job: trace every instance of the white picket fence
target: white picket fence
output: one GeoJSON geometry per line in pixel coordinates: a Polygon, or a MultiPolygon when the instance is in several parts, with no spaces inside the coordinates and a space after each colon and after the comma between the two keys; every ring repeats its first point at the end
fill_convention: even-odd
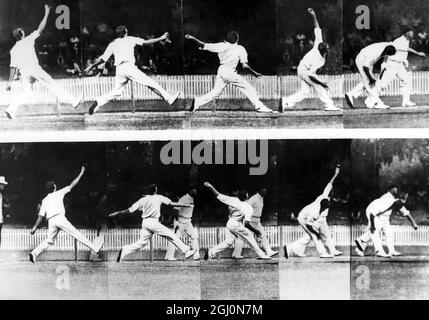
{"type": "MultiPolygon", "coordinates": [[[[41,229],[37,231],[35,235],[31,236],[28,229],[8,228],[4,228],[2,234],[1,250],[8,251],[27,251],[32,249],[44,240],[47,235],[47,229],[41,229]]],[[[395,244],[399,246],[429,246],[429,226],[420,226],[419,230],[415,231],[410,226],[393,226],[395,238],[395,244]]],[[[277,248],[283,244],[293,242],[305,234],[300,226],[274,226],[265,228],[269,243],[272,247],[277,248]]],[[[120,249],[124,245],[137,241],[140,235],[140,229],[109,229],[105,236],[105,241],[104,250],[109,251],[115,251],[120,249]]],[[[366,231],[366,226],[345,226],[335,225],[331,227],[332,236],[337,246],[348,246],[353,245],[353,240],[366,231]]],[[[217,244],[225,239],[225,228],[198,228],[200,248],[208,248],[217,244]]],[[[48,250],[59,251],[75,251],[75,242],[73,238],[64,232],[60,232],[54,245],[48,250]]],[[[158,236],[154,236],[152,242],[152,250],[165,250],[167,247],[167,240],[158,236]]],[[[79,229],[83,234],[92,241],[96,236],[96,231],[89,229],[79,229]]],[[[77,243],[77,250],[82,251],[88,251],[89,249],[80,243],[77,243]]],[[[188,237],[184,236],[182,239],[185,243],[189,243],[188,237]]],[[[149,245],[142,249],[148,251],[151,249],[149,245]]]]}
{"type": "MultiPolygon", "coordinates": [[[[213,88],[216,75],[186,75],[184,76],[153,76],[152,78],[168,91],[173,92],[182,91],[186,99],[205,94],[213,88]]],[[[300,85],[297,76],[266,76],[260,79],[256,79],[250,76],[244,76],[254,86],[262,99],[278,99],[282,96],[291,94],[297,91],[300,85]]],[[[99,96],[111,90],[114,86],[114,77],[89,77],[87,78],[74,78],[57,80],[60,86],[75,95],[83,93],[85,101],[92,101],[99,96]]],[[[340,98],[344,96],[344,92],[348,91],[360,81],[360,76],[356,74],[346,74],[342,75],[321,75],[321,79],[329,84],[332,98],[340,98]]],[[[130,83],[126,88],[122,96],[117,99],[125,101],[140,100],[159,100],[158,96],[146,87],[135,83],[130,83]]],[[[39,83],[34,83],[33,94],[26,103],[37,105],[57,103],[56,98],[44,87],[39,83]]],[[[429,72],[412,72],[413,81],[412,94],[429,94],[429,72]]],[[[6,91],[7,81],[0,81],[0,105],[7,105],[12,96],[22,93],[22,87],[19,82],[14,83],[11,92],[6,91]]],[[[236,88],[228,85],[219,99],[243,99],[246,97],[236,88]]],[[[396,96],[401,94],[400,82],[397,78],[383,93],[383,95],[396,96]]],[[[314,97],[314,91],[311,96],[314,97]]]]}

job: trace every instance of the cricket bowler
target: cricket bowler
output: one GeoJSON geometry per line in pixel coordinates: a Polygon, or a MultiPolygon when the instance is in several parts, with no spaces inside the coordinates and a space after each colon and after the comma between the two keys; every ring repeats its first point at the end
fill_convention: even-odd
{"type": "Polygon", "coordinates": [[[361,82],[350,91],[345,94],[346,101],[350,108],[355,108],[354,99],[356,99],[366,91],[367,95],[365,102],[366,107],[372,109],[372,108],[379,109],[388,109],[391,107],[384,104],[379,97],[379,89],[377,83],[377,77],[373,74],[374,65],[381,59],[385,59],[386,57],[393,56],[397,53],[397,50],[393,44],[389,42],[382,42],[380,43],[375,43],[367,46],[360,51],[355,60],[356,66],[361,77],[361,82]]]}
{"type": "Polygon", "coordinates": [[[301,85],[300,91],[290,96],[280,98],[279,112],[282,112],[286,109],[292,108],[295,104],[300,102],[309,97],[312,88],[315,90],[319,98],[325,105],[324,111],[339,111],[343,110],[335,106],[333,101],[329,95],[329,88],[328,84],[319,79],[316,72],[325,65],[326,60],[329,50],[329,46],[327,43],[323,42],[322,33],[316,14],[312,8],[307,9],[313,19],[315,39],[313,48],[304,56],[298,66],[297,72],[301,85]]]}
{"type": "MultiPolygon", "coordinates": [[[[249,199],[248,202],[253,208],[252,214],[246,215],[244,218],[244,224],[246,228],[253,232],[258,244],[264,251],[269,257],[273,257],[278,254],[278,251],[272,250],[270,246],[264,229],[261,223],[261,218],[264,206],[264,199],[267,194],[267,188],[261,188],[258,192],[249,199]]],[[[240,238],[236,242],[234,251],[232,256],[239,259],[242,258],[242,250],[244,243],[240,238]]]]}
{"type": "MultiPolygon", "coordinates": [[[[185,233],[190,237],[191,241],[191,248],[197,250],[193,257],[194,260],[200,260],[199,249],[198,236],[198,232],[192,224],[192,220],[194,204],[194,199],[197,195],[198,191],[194,188],[191,188],[188,193],[181,197],[178,201],[179,203],[191,206],[189,207],[183,207],[179,208],[178,213],[177,219],[174,220],[174,232],[176,236],[180,239],[183,233],[185,233]]],[[[174,261],[178,259],[174,257],[176,248],[170,241],[166,254],[165,260],[170,261],[174,261]]]]}
{"type": "Polygon", "coordinates": [[[220,65],[218,70],[214,87],[210,92],[203,96],[194,98],[192,101],[190,111],[193,112],[197,110],[202,106],[218,98],[222,93],[225,87],[230,84],[238,88],[251,102],[255,107],[256,111],[262,113],[273,113],[274,111],[265,106],[260,100],[256,91],[242,76],[237,73],[236,69],[239,63],[241,64],[244,69],[257,78],[261,78],[262,74],[257,72],[251,68],[248,62],[248,55],[246,49],[242,46],[238,44],[239,38],[239,34],[235,31],[230,31],[226,37],[226,41],[218,43],[206,43],[189,34],[185,35],[185,39],[195,42],[201,50],[217,53],[220,61],[220,65]]]}
{"type": "Polygon", "coordinates": [[[116,68],[115,85],[113,90],[98,98],[93,103],[89,109],[89,114],[92,115],[101,107],[110,101],[120,96],[124,90],[129,81],[133,81],[141,84],[147,87],[171,105],[175,103],[182,93],[178,92],[173,95],[170,94],[151,78],[137,68],[134,50],[136,46],[152,45],[159,42],[163,43],[170,42],[168,31],[158,38],[148,39],[146,40],[142,38],[129,36],[126,26],[118,26],[116,29],[117,38],[108,45],[104,53],[92,64],[85,69],[85,73],[88,74],[95,68],[109,60],[112,55],[114,56],[114,64],[116,68]]]}
{"type": "Polygon", "coordinates": [[[397,186],[393,185],[388,187],[388,192],[379,198],[371,202],[366,209],[366,213],[368,220],[368,230],[359,238],[355,240],[356,247],[355,252],[360,256],[364,256],[364,252],[369,241],[372,240],[377,257],[385,257],[400,256],[399,252],[395,250],[394,243],[394,236],[390,221],[390,217],[393,211],[399,211],[403,216],[407,218],[412,225],[415,231],[418,227],[408,210],[404,207],[404,203],[399,197],[399,190],[397,186]],[[381,237],[383,233],[385,236],[388,250],[388,254],[383,249],[381,237]]]}
{"type": "Polygon", "coordinates": [[[148,187],[148,195],[144,196],[136,202],[128,209],[115,212],[109,215],[109,219],[120,215],[131,214],[137,211],[142,211],[142,227],[140,239],[136,242],[132,244],[124,246],[120,251],[117,258],[117,262],[121,262],[126,255],[138,251],[146,245],[154,234],[158,235],[165,238],[172,243],[185,255],[185,259],[191,258],[197,251],[196,249],[192,249],[183,243],[176,234],[164,225],[160,223],[159,219],[161,215],[161,206],[165,205],[178,208],[193,208],[193,205],[173,202],[167,197],[157,194],[157,185],[153,184],[148,187]]]}
{"type": "Polygon", "coordinates": [[[292,256],[305,257],[305,250],[309,243],[313,241],[320,258],[332,258],[343,253],[335,249],[331,237],[328,226],[323,226],[324,223],[319,221],[320,217],[327,217],[330,205],[330,194],[333,188],[333,184],[340,172],[340,168],[337,164],[334,175],[324,189],[322,194],[317,197],[316,200],[302,209],[298,216],[298,222],[305,231],[305,235],[290,245],[284,245],[284,249],[285,257],[288,258],[292,256]],[[324,243],[328,246],[329,254],[326,250],[324,243]]]}
{"type": "Polygon", "coordinates": [[[35,263],[38,256],[44,251],[54,244],[58,233],[62,230],[64,231],[92,250],[94,253],[98,254],[102,247],[104,242],[102,238],[98,238],[96,239],[98,243],[94,243],[89,240],[76,229],[67,219],[65,215],[64,196],[71,191],[80,181],[85,171],[85,167],[82,167],[80,173],[75,180],[72,181],[70,185],[58,190],[54,181],[50,181],[46,183],[46,189],[48,194],[42,201],[40,208],[38,217],[34,226],[29,234],[34,235],[39,226],[42,222],[44,218],[48,220],[48,235],[47,239],[34,249],[29,255],[29,260],[33,263],[35,263]]]}
{"type": "Polygon", "coordinates": [[[414,54],[420,57],[426,57],[425,52],[419,52],[411,48],[410,47],[410,42],[414,37],[414,32],[412,28],[406,27],[403,31],[402,36],[394,40],[392,44],[397,50],[396,54],[387,57],[387,61],[382,64],[381,76],[378,85],[378,89],[382,90],[386,89],[393,79],[398,78],[401,84],[403,97],[402,102],[402,107],[411,107],[417,105],[411,101],[412,77],[411,73],[405,69],[409,66],[408,57],[408,53],[414,54]]]}
{"type": "Polygon", "coordinates": [[[210,249],[206,250],[204,260],[213,259],[217,253],[221,252],[234,246],[237,240],[240,239],[248,243],[250,247],[257,255],[261,259],[267,260],[272,259],[260,249],[256,241],[252,232],[243,225],[243,218],[247,215],[251,216],[253,212],[251,205],[247,201],[247,192],[243,191],[239,192],[237,197],[232,197],[219,193],[209,182],[205,182],[204,186],[208,188],[216,197],[219,201],[235,210],[230,210],[230,215],[226,227],[226,240],[210,249]]]}
{"type": "Polygon", "coordinates": [[[11,120],[15,118],[18,107],[25,103],[32,94],[32,86],[35,81],[39,81],[52,93],[61,101],[65,101],[70,104],[76,109],[84,97],[82,95],[75,97],[67,92],[53,80],[51,76],[41,68],[35,50],[35,41],[45,29],[50,11],[51,7],[45,4],[45,14],[37,30],[26,36],[22,28],[15,28],[12,33],[17,42],[10,51],[10,75],[7,90],[11,91],[11,85],[18,71],[20,72],[24,91],[16,95],[12,98],[10,103],[5,112],[7,117],[11,120]]]}

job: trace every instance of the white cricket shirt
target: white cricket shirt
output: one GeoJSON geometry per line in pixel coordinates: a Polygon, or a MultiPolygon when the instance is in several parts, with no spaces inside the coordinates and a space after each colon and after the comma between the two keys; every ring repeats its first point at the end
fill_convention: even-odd
{"type": "Polygon", "coordinates": [[[229,218],[237,221],[242,222],[243,218],[246,216],[250,216],[253,214],[253,210],[250,204],[247,203],[240,200],[236,197],[232,197],[220,194],[219,194],[217,198],[219,201],[229,206],[230,213],[229,218]]]}
{"type": "Polygon", "coordinates": [[[320,212],[321,202],[324,199],[328,199],[331,191],[333,187],[331,183],[329,183],[325,188],[322,194],[317,197],[315,201],[314,201],[310,204],[304,207],[301,211],[298,216],[298,219],[301,220],[312,222],[318,219],[322,214],[326,217],[328,213],[328,210],[324,210],[321,214],[320,212]]]}
{"type": "Polygon", "coordinates": [[[39,62],[37,56],[34,45],[35,45],[35,40],[41,35],[37,32],[39,31],[35,31],[23,39],[16,42],[16,43],[12,48],[10,52],[11,59],[10,63],[10,67],[17,68],[21,70],[39,66],[39,62]]]}
{"type": "Polygon", "coordinates": [[[388,57],[388,61],[391,61],[403,63],[407,61],[408,57],[408,53],[409,45],[410,41],[404,36],[401,36],[393,41],[392,45],[393,44],[397,50],[403,50],[401,51],[397,51],[395,55],[391,56],[388,57]]]}
{"type": "Polygon", "coordinates": [[[382,42],[380,43],[375,43],[368,46],[362,49],[358,55],[360,58],[363,65],[372,68],[376,62],[380,59],[383,52],[388,45],[392,45],[392,43],[386,42],[382,42]]]}
{"type": "Polygon", "coordinates": [[[258,193],[257,193],[251,197],[248,201],[248,203],[252,206],[253,212],[253,213],[249,219],[246,219],[246,221],[257,222],[259,222],[262,215],[262,213],[264,205],[264,200],[262,196],[258,193]]]}
{"type": "Polygon", "coordinates": [[[136,61],[134,53],[134,49],[136,45],[142,45],[147,42],[144,39],[136,37],[127,36],[123,38],[118,38],[109,44],[102,56],[100,58],[105,61],[108,61],[113,54],[115,60],[114,65],[118,66],[125,63],[130,63],[134,65],[136,61]]]}
{"type": "MultiPolygon", "coordinates": [[[[391,207],[398,199],[393,196],[390,192],[387,192],[387,193],[380,197],[381,198],[376,199],[369,204],[366,210],[366,212],[374,215],[379,215],[383,216],[388,217],[392,214],[392,210],[391,207]]],[[[404,207],[403,207],[399,210],[403,215],[404,216],[408,215],[411,213],[404,207]]]]}
{"type": "Polygon", "coordinates": [[[133,213],[138,210],[142,211],[142,219],[151,218],[159,219],[161,215],[161,204],[169,205],[172,201],[167,197],[160,195],[156,194],[154,195],[147,195],[140,199],[129,208],[129,212],[133,213]]]}
{"type": "MultiPolygon", "coordinates": [[[[178,221],[182,221],[187,222],[191,219],[192,219],[193,211],[194,207],[182,207],[178,209],[178,221]]],[[[178,202],[182,204],[189,205],[194,205],[194,200],[188,193],[180,198],[178,202]]]]}
{"type": "Polygon", "coordinates": [[[51,193],[46,196],[42,201],[39,213],[39,216],[45,217],[48,221],[50,218],[60,215],[65,215],[64,196],[71,191],[70,185],[57,191],[51,193]]]}
{"type": "Polygon", "coordinates": [[[206,43],[202,49],[211,52],[218,53],[219,60],[221,65],[228,67],[235,70],[239,62],[240,63],[248,63],[248,57],[246,49],[242,46],[236,43],[232,44],[228,42],[223,42],[219,43],[206,43]]]}
{"type": "Polygon", "coordinates": [[[326,59],[321,55],[319,50],[318,45],[323,42],[322,31],[319,27],[314,29],[315,38],[314,45],[312,49],[304,56],[299,65],[298,69],[307,71],[310,74],[314,74],[319,69],[325,65],[326,59]]]}

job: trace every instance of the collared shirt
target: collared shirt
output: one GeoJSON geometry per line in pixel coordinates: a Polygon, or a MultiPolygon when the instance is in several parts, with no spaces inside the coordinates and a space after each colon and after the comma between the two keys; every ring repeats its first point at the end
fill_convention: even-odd
{"type": "Polygon", "coordinates": [[[236,197],[232,197],[220,194],[219,194],[217,198],[219,201],[229,206],[230,213],[229,218],[238,221],[242,222],[243,218],[248,215],[252,215],[253,214],[253,210],[250,204],[246,202],[242,201],[236,197]]]}
{"type": "Polygon", "coordinates": [[[242,46],[236,43],[232,44],[228,42],[222,42],[218,43],[206,43],[202,49],[211,52],[218,53],[219,61],[222,66],[226,66],[234,70],[237,68],[238,63],[248,63],[248,57],[246,49],[242,46]]]}
{"type": "Polygon", "coordinates": [[[47,195],[42,201],[39,213],[39,217],[40,216],[44,217],[49,220],[51,218],[55,216],[61,215],[65,215],[64,196],[71,191],[70,185],[57,191],[55,191],[47,195]]]}
{"type": "MultiPolygon", "coordinates": [[[[194,208],[192,207],[182,207],[178,209],[178,221],[185,220],[183,221],[188,221],[192,219],[193,211],[194,208]]],[[[194,204],[194,199],[188,193],[180,198],[178,202],[182,204],[191,205],[193,206],[194,204]]]]}
{"type": "Polygon", "coordinates": [[[387,46],[392,45],[392,43],[388,42],[382,42],[380,43],[376,43],[369,45],[361,50],[359,54],[358,53],[359,57],[361,57],[363,65],[367,67],[372,68],[379,59],[380,59],[383,52],[387,46]]]}
{"type": "Polygon", "coordinates": [[[400,62],[403,63],[407,61],[408,55],[408,51],[410,42],[405,36],[401,36],[393,41],[393,44],[397,50],[401,50],[402,51],[397,51],[395,55],[391,56],[388,57],[388,61],[400,62]]]}
{"type": "Polygon", "coordinates": [[[142,219],[151,218],[159,219],[161,215],[161,204],[169,205],[172,201],[170,199],[161,195],[155,194],[153,195],[147,195],[143,197],[133,204],[129,209],[130,212],[133,213],[138,210],[142,212],[142,219]]]}
{"type": "Polygon", "coordinates": [[[301,220],[312,222],[316,220],[321,216],[322,216],[326,217],[328,213],[328,209],[324,210],[321,214],[320,211],[321,205],[321,201],[328,198],[331,191],[333,187],[331,183],[328,183],[324,190],[322,194],[317,197],[313,202],[302,209],[298,216],[298,219],[301,220]]]}
{"type": "MultiPolygon", "coordinates": [[[[383,216],[388,217],[392,214],[392,208],[391,210],[392,205],[399,200],[393,196],[390,192],[387,192],[387,193],[380,197],[381,198],[376,199],[369,204],[366,210],[368,214],[369,213],[375,215],[379,215],[383,216]]],[[[401,212],[403,216],[407,216],[411,213],[404,207],[402,207],[399,211],[401,212]]]]}
{"type": "Polygon", "coordinates": [[[303,69],[303,68],[309,72],[309,74],[314,74],[319,69],[324,66],[324,65],[326,61],[325,57],[322,56],[318,48],[319,44],[323,42],[322,33],[321,29],[319,28],[315,28],[314,31],[315,35],[315,39],[313,48],[304,56],[299,65],[298,68],[303,69]]]}
{"type": "Polygon", "coordinates": [[[264,198],[258,193],[257,193],[251,197],[248,201],[248,203],[252,206],[253,212],[253,214],[248,218],[249,219],[245,218],[246,221],[256,222],[259,222],[262,215],[262,213],[264,205],[264,198]]]}
{"type": "Polygon", "coordinates": [[[116,39],[110,43],[103,54],[100,58],[105,61],[108,61],[113,54],[115,62],[114,61],[115,67],[125,63],[130,63],[134,65],[136,61],[134,53],[134,49],[136,45],[142,45],[146,43],[146,40],[137,37],[125,36],[126,37],[116,39]]]}
{"type": "Polygon", "coordinates": [[[39,62],[37,56],[35,48],[35,40],[41,35],[37,32],[39,31],[35,31],[29,35],[21,40],[17,41],[11,50],[10,53],[11,58],[10,63],[10,67],[21,69],[21,70],[26,68],[37,67],[39,66],[39,62]]]}

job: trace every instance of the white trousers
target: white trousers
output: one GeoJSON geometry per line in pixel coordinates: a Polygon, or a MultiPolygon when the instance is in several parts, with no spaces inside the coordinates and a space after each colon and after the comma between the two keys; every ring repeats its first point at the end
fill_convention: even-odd
{"type": "Polygon", "coordinates": [[[52,218],[48,220],[48,235],[47,239],[34,249],[32,252],[36,257],[55,243],[58,234],[61,229],[82,243],[96,253],[97,247],[89,240],[84,236],[68,221],[64,215],[59,215],[52,218]]]}
{"type": "Polygon", "coordinates": [[[149,241],[154,234],[156,234],[167,239],[168,241],[173,243],[176,247],[184,253],[189,250],[189,246],[185,245],[170,229],[160,223],[158,219],[152,218],[148,218],[142,220],[142,227],[140,239],[136,242],[132,244],[124,246],[122,249],[122,258],[129,254],[137,251],[144,247],[149,241]]]}
{"type": "Polygon", "coordinates": [[[22,105],[29,102],[32,96],[32,86],[35,81],[38,81],[44,85],[51,93],[57,97],[60,102],[65,102],[70,104],[74,104],[77,98],[70,94],[61,87],[57,83],[50,75],[39,66],[37,67],[30,68],[27,70],[21,70],[21,79],[23,87],[23,92],[11,99],[8,110],[12,112],[16,112],[17,108],[22,105]]]}
{"type": "Polygon", "coordinates": [[[387,61],[384,65],[385,66],[382,70],[382,76],[378,86],[379,90],[383,90],[397,77],[401,81],[403,98],[403,104],[411,102],[410,100],[412,83],[412,78],[411,73],[407,71],[403,63],[391,61],[387,61]]]}
{"type": "Polygon", "coordinates": [[[137,68],[134,64],[129,63],[125,63],[116,67],[115,86],[113,90],[107,93],[96,99],[97,102],[100,107],[104,105],[110,101],[117,98],[121,96],[127,84],[131,80],[148,87],[158,95],[168,102],[170,103],[173,99],[171,95],[156,82],[137,68]]]}
{"type": "Polygon", "coordinates": [[[315,83],[309,78],[309,74],[307,70],[302,70],[298,69],[298,77],[300,81],[300,87],[299,91],[292,95],[283,98],[287,103],[291,107],[307,98],[309,98],[311,93],[311,88],[313,88],[317,94],[320,100],[324,103],[325,107],[333,107],[335,106],[327,90],[320,85],[315,83]]]}
{"type": "MultiPolygon", "coordinates": [[[[366,91],[368,97],[365,103],[366,103],[367,107],[371,108],[377,103],[381,103],[378,92],[378,83],[373,87],[370,86],[368,78],[363,69],[364,65],[362,60],[364,59],[359,55],[357,55],[355,63],[361,77],[361,82],[350,91],[349,90],[349,94],[355,99],[362,95],[366,91]]],[[[372,72],[372,70],[369,71],[372,72]]]]}
{"type": "MultiPolygon", "coordinates": [[[[258,246],[263,249],[267,255],[272,255],[273,251],[270,246],[263,227],[260,221],[256,222],[250,222],[250,225],[261,233],[261,236],[257,236],[256,234],[253,234],[256,239],[258,246]]],[[[235,247],[232,256],[235,257],[240,257],[242,253],[243,245],[244,247],[244,242],[241,238],[237,238],[235,243],[235,247]]]]}
{"type": "Polygon", "coordinates": [[[246,80],[234,70],[228,67],[220,66],[216,78],[214,88],[208,93],[200,97],[195,97],[195,107],[197,108],[210,102],[218,98],[222,93],[225,87],[230,84],[239,88],[242,93],[249,99],[256,109],[265,108],[265,106],[260,100],[257,93],[256,89],[250,85],[250,83],[246,80]]]}
{"type": "MultiPolygon", "coordinates": [[[[198,233],[196,229],[192,226],[191,220],[185,222],[174,220],[174,233],[180,240],[184,232],[186,234],[191,238],[191,248],[197,250],[193,258],[196,260],[199,260],[199,252],[198,233]]],[[[170,242],[166,252],[165,259],[170,259],[174,258],[176,248],[174,244],[170,242]]]]}
{"type": "Polygon", "coordinates": [[[384,251],[382,244],[382,235],[384,234],[389,253],[393,253],[395,251],[394,242],[394,234],[390,222],[390,217],[383,215],[374,217],[375,231],[374,233],[369,232],[370,228],[369,214],[367,214],[368,220],[368,230],[359,238],[363,244],[364,251],[368,242],[372,240],[374,247],[375,251],[383,253],[384,251]]]}
{"type": "Polygon", "coordinates": [[[241,222],[231,219],[227,222],[226,229],[226,236],[225,240],[214,247],[210,251],[211,255],[214,256],[218,253],[233,247],[236,242],[236,239],[240,238],[242,240],[247,242],[252,250],[260,257],[266,257],[265,253],[260,249],[254,237],[252,232],[246,228],[244,226],[241,222]]]}
{"type": "MultiPolygon", "coordinates": [[[[288,246],[288,250],[290,255],[303,255],[305,254],[305,250],[312,240],[314,244],[317,251],[319,255],[326,254],[326,250],[321,240],[317,239],[316,235],[312,234],[314,233],[309,232],[303,227],[304,231],[305,231],[305,235],[294,242],[288,246]]],[[[299,222],[301,226],[305,226],[304,225],[304,222],[299,222]]]]}
{"type": "Polygon", "coordinates": [[[333,255],[336,251],[334,240],[332,239],[332,235],[328,224],[326,220],[327,219],[323,219],[319,218],[315,223],[316,232],[317,231],[318,231],[321,237],[322,242],[328,250],[331,255],[333,255]]]}

